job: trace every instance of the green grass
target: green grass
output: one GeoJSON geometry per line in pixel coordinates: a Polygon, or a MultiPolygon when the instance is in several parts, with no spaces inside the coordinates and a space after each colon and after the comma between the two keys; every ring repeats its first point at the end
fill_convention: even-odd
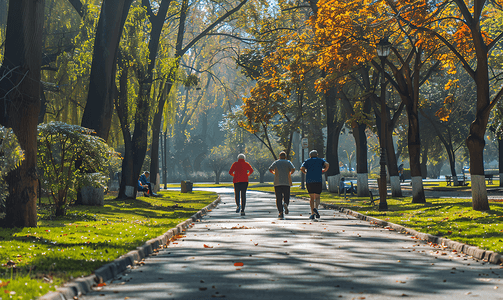
{"type": "Polygon", "coordinates": [[[163,197],[155,198],[142,196],[135,200],[117,201],[108,196],[103,207],[77,206],[70,207],[65,217],[53,219],[47,205],[39,208],[38,228],[4,229],[0,232],[0,275],[0,299],[32,299],[50,290],[54,290],[56,285],[72,278],[89,274],[102,265],[134,249],[150,239],[157,237],[186,219],[216,199],[218,195],[208,192],[181,193],[172,191],[158,193],[163,197]]]}

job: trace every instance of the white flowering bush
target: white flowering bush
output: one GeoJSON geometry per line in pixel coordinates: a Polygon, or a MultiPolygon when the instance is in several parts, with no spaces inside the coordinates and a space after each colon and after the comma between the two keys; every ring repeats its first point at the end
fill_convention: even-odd
{"type": "Polygon", "coordinates": [[[78,189],[84,186],[105,187],[108,168],[111,158],[117,155],[113,148],[109,147],[103,139],[93,135],[91,130],[77,125],[71,125],[61,122],[52,122],[38,125],[38,149],[37,162],[41,177],[41,181],[55,207],[56,216],[65,215],[66,207],[75,201],[78,189]]]}

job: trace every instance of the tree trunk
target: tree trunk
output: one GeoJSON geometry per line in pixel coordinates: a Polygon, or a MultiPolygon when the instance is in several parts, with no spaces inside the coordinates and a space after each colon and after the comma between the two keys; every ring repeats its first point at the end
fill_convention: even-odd
{"type": "Polygon", "coordinates": [[[115,81],[117,50],[126,18],[133,0],[104,0],[102,6],[95,37],[94,48],[87,101],[82,118],[81,126],[88,128],[93,129],[99,137],[107,141],[112,119],[115,81]]]}
{"type": "Polygon", "coordinates": [[[36,169],[37,143],[37,126],[40,107],[40,76],[42,45],[42,35],[45,0],[13,0],[9,2],[5,43],[4,60],[0,69],[0,75],[8,75],[0,83],[0,124],[6,127],[12,128],[24,153],[25,158],[19,167],[8,173],[6,178],[9,194],[5,202],[6,206],[6,214],[0,225],[4,227],[37,227],[37,209],[36,205],[38,184],[38,178],[36,169]]]}
{"type": "MultiPolygon", "coordinates": [[[[356,147],[356,161],[357,165],[356,169],[357,173],[357,191],[358,197],[369,197],[368,188],[368,177],[367,154],[367,143],[365,131],[367,126],[364,124],[357,124],[355,128],[353,128],[353,136],[355,141],[356,147]]],[[[349,167],[351,171],[351,164],[349,167]]]]}
{"type": "Polygon", "coordinates": [[[157,110],[155,114],[154,113],[154,118],[152,128],[151,156],[150,175],[151,173],[151,182],[155,184],[160,184],[160,182],[156,182],[157,175],[159,172],[159,145],[160,141],[159,137],[161,129],[162,113],[164,109],[164,105],[166,101],[166,95],[163,88],[160,96],[157,110]]]}
{"type": "Polygon", "coordinates": [[[408,146],[410,163],[411,177],[413,178],[412,183],[412,192],[413,196],[412,203],[426,203],[423,185],[422,181],[420,159],[420,142],[419,125],[417,109],[415,109],[408,104],[406,107],[409,122],[408,137],[408,146]]]}
{"type": "Polygon", "coordinates": [[[498,138],[498,142],[499,162],[499,175],[500,181],[499,186],[502,187],[503,187],[503,140],[502,138],[498,138]]]}
{"type": "MultiPolygon", "coordinates": [[[[369,197],[368,176],[367,150],[368,152],[367,143],[367,137],[365,133],[367,127],[365,123],[358,123],[353,130],[353,136],[355,140],[356,146],[356,152],[357,174],[357,197],[369,197]]],[[[370,112],[370,106],[369,100],[366,100],[365,105],[365,112],[368,113],[370,112]]]]}
{"type": "Polygon", "coordinates": [[[219,171],[215,171],[215,184],[219,184],[220,182],[221,170],[217,170],[219,171]]]}
{"type": "Polygon", "coordinates": [[[483,152],[485,144],[484,137],[490,112],[489,89],[488,67],[487,62],[487,56],[483,57],[479,56],[477,60],[477,70],[475,76],[475,80],[477,88],[477,94],[476,117],[470,127],[470,132],[466,142],[470,156],[470,170],[472,186],[472,206],[474,210],[490,210],[488,202],[487,192],[485,183],[484,168],[483,152]]]}
{"type": "Polygon", "coordinates": [[[338,153],[339,137],[345,120],[340,118],[341,115],[338,101],[336,88],[332,88],[325,93],[327,123],[327,135],[326,160],[328,162],[332,165],[326,173],[328,184],[328,188],[329,192],[334,192],[338,191],[340,173],[338,153]]]}
{"type": "Polygon", "coordinates": [[[388,117],[388,124],[386,132],[387,135],[386,140],[386,165],[388,170],[388,174],[390,178],[391,184],[391,189],[392,197],[402,197],[401,187],[399,183],[399,177],[398,168],[392,133],[393,133],[394,126],[391,126],[391,123],[388,117]]]}
{"type": "Polygon", "coordinates": [[[116,104],[116,110],[119,119],[125,145],[125,150],[124,157],[122,161],[122,169],[119,191],[117,199],[124,199],[130,197],[135,199],[138,183],[138,177],[135,177],[133,173],[133,153],[132,151],[133,147],[131,137],[131,133],[129,129],[129,125],[127,122],[129,113],[127,108],[128,96],[127,88],[128,74],[128,62],[121,59],[119,59],[119,64],[122,70],[119,80],[119,87],[120,87],[116,104]]]}
{"type": "Polygon", "coordinates": [[[169,141],[167,133],[167,129],[164,133],[164,149],[163,154],[164,158],[163,169],[163,178],[165,186],[165,188],[168,182],[168,176],[169,156],[169,141]]]}

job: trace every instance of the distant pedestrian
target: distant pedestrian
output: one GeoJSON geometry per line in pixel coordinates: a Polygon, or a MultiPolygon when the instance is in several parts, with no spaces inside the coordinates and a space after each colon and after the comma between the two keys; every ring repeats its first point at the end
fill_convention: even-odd
{"type": "Polygon", "coordinates": [[[308,192],[310,196],[310,204],[311,212],[310,219],[320,218],[318,207],[320,203],[320,197],[322,190],[322,173],[326,172],[329,168],[329,163],[322,158],[318,158],[318,154],[316,150],[312,150],[309,154],[310,158],[303,163],[301,167],[301,171],[306,174],[306,185],[308,192]]]}
{"type": "Polygon", "coordinates": [[[402,164],[404,163],[400,164],[398,168],[399,178],[400,182],[404,182],[405,181],[404,172],[404,164],[402,164]]]}
{"type": "Polygon", "coordinates": [[[284,214],[288,214],[289,212],[288,208],[290,196],[290,186],[292,185],[291,174],[295,173],[295,168],[291,161],[287,159],[286,152],[282,151],[279,155],[279,160],[274,161],[269,168],[270,172],[275,175],[274,178],[274,186],[276,198],[276,205],[279,213],[278,218],[280,219],[284,219],[284,214]]]}
{"type": "Polygon", "coordinates": [[[246,196],[246,192],[248,185],[249,180],[248,177],[253,173],[253,169],[249,163],[245,161],[245,155],[240,153],[237,157],[238,161],[234,162],[229,171],[229,175],[233,176],[233,180],[235,195],[235,201],[237,206],[236,213],[239,213],[241,210],[241,216],[245,216],[246,196]]]}

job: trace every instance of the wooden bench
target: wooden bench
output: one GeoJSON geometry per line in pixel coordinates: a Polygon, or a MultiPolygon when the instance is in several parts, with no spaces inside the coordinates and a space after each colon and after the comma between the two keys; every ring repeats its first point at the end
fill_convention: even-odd
{"type": "MultiPolygon", "coordinates": [[[[466,182],[466,178],[463,173],[463,175],[457,175],[457,179],[459,184],[459,186],[465,186],[469,184],[466,182]]],[[[454,182],[453,178],[454,177],[450,175],[446,175],[445,177],[447,185],[448,186],[452,186],[454,182]]]]}
{"type": "Polygon", "coordinates": [[[378,201],[380,201],[380,197],[376,198],[373,197],[372,191],[369,191],[370,201],[373,206],[375,206],[375,202],[378,201]]]}
{"type": "Polygon", "coordinates": [[[487,181],[488,186],[490,183],[492,186],[493,182],[493,179],[494,175],[492,174],[485,174],[485,178],[487,181]]]}

